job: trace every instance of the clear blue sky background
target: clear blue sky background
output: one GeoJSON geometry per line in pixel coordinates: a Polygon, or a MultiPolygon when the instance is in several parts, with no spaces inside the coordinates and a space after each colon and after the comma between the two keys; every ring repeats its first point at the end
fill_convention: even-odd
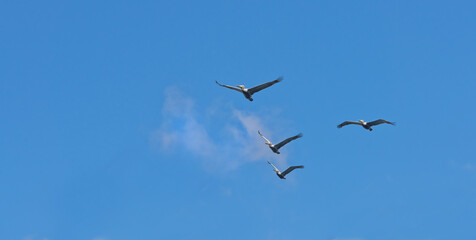
{"type": "Polygon", "coordinates": [[[473,1],[244,1],[237,2],[217,1],[2,1],[0,12],[0,239],[27,240],[230,239],[417,240],[476,239],[476,192],[475,113],[476,5],[473,1]],[[283,75],[284,81],[255,95],[255,102],[249,102],[241,94],[215,85],[215,79],[227,84],[253,86],[283,75]],[[254,131],[260,127],[274,142],[303,131],[304,137],[282,148],[282,156],[273,155],[254,131]],[[336,125],[345,120],[373,120],[379,118],[397,122],[397,126],[378,126],[372,133],[354,125],[337,130],[336,125]],[[301,163],[307,168],[291,173],[287,180],[280,180],[265,161],[271,160],[281,168],[301,163]]]}

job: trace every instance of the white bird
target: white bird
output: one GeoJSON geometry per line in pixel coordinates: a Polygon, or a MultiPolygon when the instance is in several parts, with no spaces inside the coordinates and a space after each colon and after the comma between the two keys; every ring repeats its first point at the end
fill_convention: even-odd
{"type": "Polygon", "coordinates": [[[275,84],[281,81],[282,81],[282,77],[279,77],[279,78],[273,81],[262,84],[248,89],[243,85],[237,85],[237,87],[230,86],[221,84],[216,81],[217,84],[223,87],[224,87],[237,91],[241,92],[249,101],[253,101],[252,95],[257,92],[258,92],[275,84]]]}
{"type": "Polygon", "coordinates": [[[350,121],[346,121],[342,123],[337,126],[338,128],[342,128],[344,126],[352,124],[359,125],[368,130],[370,131],[374,130],[370,127],[385,123],[388,124],[395,125],[395,123],[394,122],[390,122],[383,119],[381,119],[374,121],[370,122],[366,122],[362,120],[357,121],[359,122],[350,121]]]}
{"type": "Polygon", "coordinates": [[[275,153],[280,154],[279,149],[288,143],[303,136],[302,133],[299,133],[298,135],[291,137],[288,138],[275,145],[274,145],[266,138],[261,134],[259,130],[258,131],[259,135],[267,142],[264,144],[268,145],[271,150],[275,153]]]}
{"type": "Polygon", "coordinates": [[[284,179],[286,179],[285,176],[295,169],[301,168],[305,168],[304,167],[303,165],[297,166],[292,166],[287,169],[283,172],[281,172],[272,164],[268,161],[267,161],[274,169],[274,170],[279,178],[284,179]]]}

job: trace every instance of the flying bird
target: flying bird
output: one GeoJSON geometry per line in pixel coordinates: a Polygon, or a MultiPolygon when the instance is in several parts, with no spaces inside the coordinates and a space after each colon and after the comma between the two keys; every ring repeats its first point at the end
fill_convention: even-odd
{"type": "Polygon", "coordinates": [[[279,77],[278,79],[247,89],[244,85],[237,85],[236,87],[232,86],[224,85],[220,84],[217,80],[216,83],[220,86],[224,87],[237,91],[241,92],[249,101],[253,101],[252,95],[257,92],[258,92],[275,84],[281,81],[282,81],[282,77],[279,77]]]}
{"type": "Polygon", "coordinates": [[[395,125],[395,123],[394,122],[390,122],[383,119],[381,119],[374,121],[370,122],[366,122],[362,120],[357,121],[359,122],[350,121],[346,121],[342,123],[337,126],[338,128],[342,128],[344,126],[352,124],[359,125],[368,130],[370,131],[374,130],[370,127],[385,123],[388,124],[395,125]]]}
{"type": "Polygon", "coordinates": [[[283,172],[281,172],[272,164],[268,161],[267,162],[275,169],[273,169],[276,173],[278,177],[282,179],[286,179],[285,176],[295,169],[301,168],[305,168],[304,167],[303,165],[297,166],[292,166],[287,169],[283,172]]]}
{"type": "Polygon", "coordinates": [[[258,131],[259,135],[264,139],[265,139],[266,143],[265,144],[269,146],[269,147],[274,153],[279,154],[280,154],[279,149],[288,143],[303,136],[302,133],[299,133],[298,135],[291,137],[288,138],[275,145],[274,145],[266,138],[261,134],[259,130],[258,131]]]}

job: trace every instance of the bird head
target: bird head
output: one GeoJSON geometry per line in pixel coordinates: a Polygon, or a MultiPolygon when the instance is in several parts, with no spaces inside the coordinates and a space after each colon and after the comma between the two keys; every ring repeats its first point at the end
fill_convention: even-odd
{"type": "Polygon", "coordinates": [[[363,125],[364,124],[366,123],[362,120],[359,120],[359,123],[360,121],[363,125]]]}
{"type": "Polygon", "coordinates": [[[265,144],[271,147],[272,145],[272,143],[266,142],[265,144]]]}
{"type": "Polygon", "coordinates": [[[237,85],[237,87],[242,88],[240,89],[244,90],[245,86],[243,85],[237,85]]]}

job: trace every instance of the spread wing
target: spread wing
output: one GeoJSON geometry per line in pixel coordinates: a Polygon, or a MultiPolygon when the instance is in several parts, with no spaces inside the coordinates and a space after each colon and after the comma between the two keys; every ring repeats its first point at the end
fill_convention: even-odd
{"type": "Polygon", "coordinates": [[[359,122],[350,121],[346,121],[342,123],[337,126],[337,128],[342,128],[344,126],[352,124],[359,125],[363,125],[359,122]]]}
{"type": "Polygon", "coordinates": [[[234,90],[241,92],[243,91],[239,88],[231,86],[225,85],[223,85],[219,83],[216,81],[216,83],[220,86],[228,88],[234,90]]]}
{"type": "Polygon", "coordinates": [[[302,168],[304,168],[304,166],[302,165],[298,166],[292,166],[287,169],[283,172],[282,171],[281,175],[284,176],[288,174],[295,169],[302,168]]]}
{"type": "MultiPolygon", "coordinates": [[[[279,172],[279,170],[272,164],[268,161],[267,161],[275,170],[279,172]]],[[[292,170],[291,169],[291,171],[292,171],[292,170]]]]}
{"type": "Polygon", "coordinates": [[[385,123],[388,124],[395,125],[395,123],[387,121],[383,119],[380,119],[375,121],[369,122],[366,124],[369,126],[373,126],[385,123]]]}
{"type": "Polygon", "coordinates": [[[269,143],[272,143],[270,141],[261,134],[259,130],[258,131],[259,135],[269,143]]]}
{"type": "Polygon", "coordinates": [[[262,84],[249,89],[248,90],[249,93],[252,94],[253,94],[260,91],[273,85],[281,81],[282,81],[282,77],[279,77],[279,78],[273,81],[262,84]]]}
{"type": "Polygon", "coordinates": [[[291,137],[290,137],[275,145],[276,148],[279,149],[288,143],[303,136],[302,133],[299,133],[298,135],[291,137]]]}

